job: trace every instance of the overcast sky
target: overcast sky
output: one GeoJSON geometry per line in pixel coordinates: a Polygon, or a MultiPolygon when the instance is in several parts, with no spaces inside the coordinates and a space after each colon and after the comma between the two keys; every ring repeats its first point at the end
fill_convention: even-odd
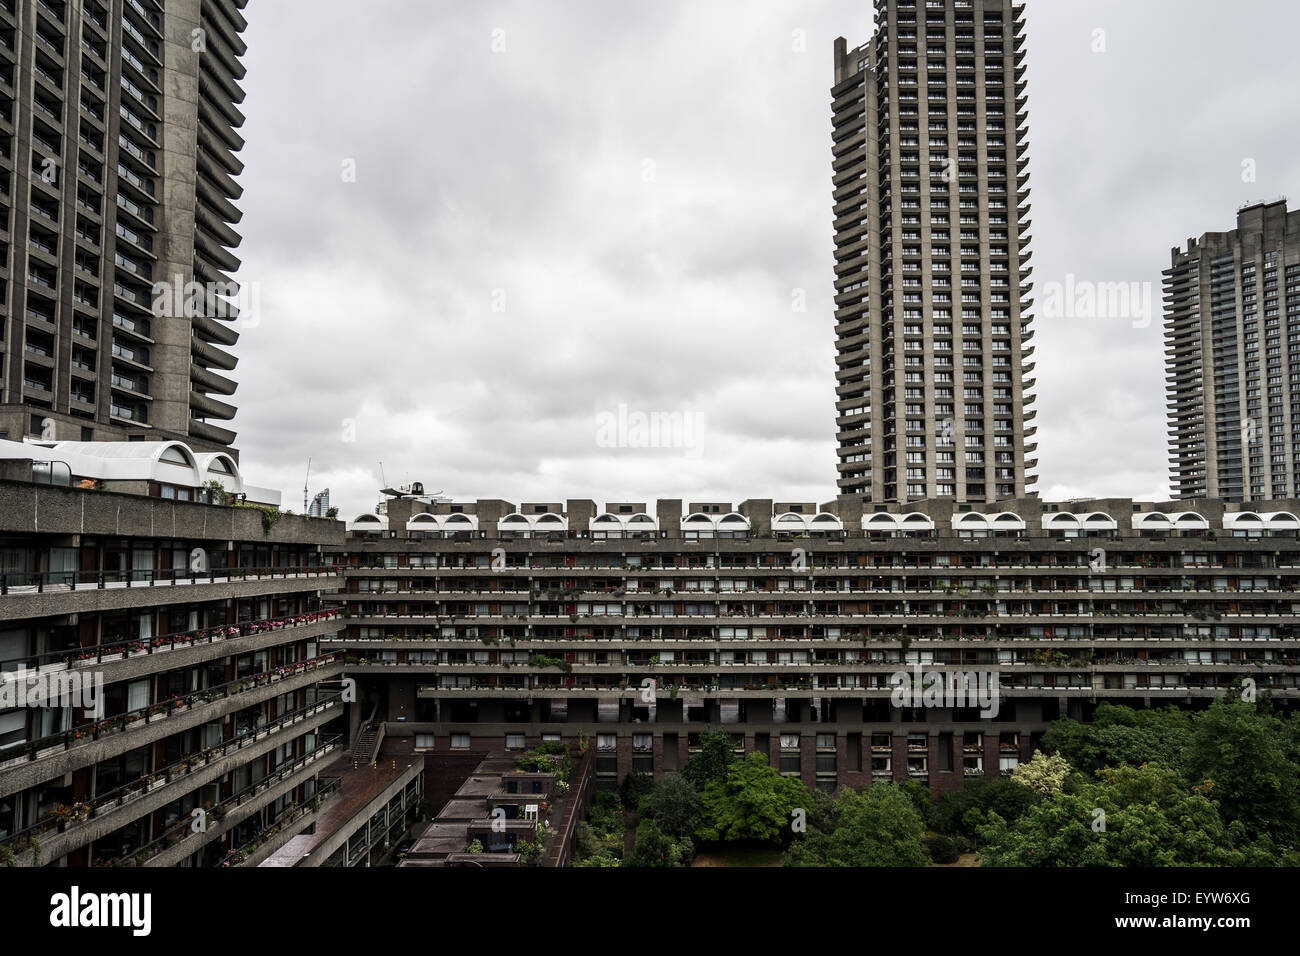
{"type": "MultiPolygon", "coordinates": [[[[237,442],[247,480],[284,491],[284,506],[298,511],[309,456],[312,494],[328,486],[344,517],[375,507],[382,468],[389,485],[415,480],[459,498],[642,500],[657,498],[827,500],[835,493],[830,117],[833,39],[865,42],[872,27],[868,0],[658,0],[640,5],[594,1],[260,0],[248,6],[241,280],[257,290],[257,318],[239,342],[237,442]],[[672,448],[638,448],[637,414],[677,414],[672,448]]],[[[1052,500],[1089,494],[1168,497],[1160,279],[1172,248],[1201,233],[1231,229],[1240,204],[1300,193],[1295,98],[1300,86],[1300,4],[1279,0],[1029,0],[1027,47],[1040,495],[1052,500]],[[1152,319],[1043,316],[1044,290],[1072,274],[1081,282],[1149,283],[1152,319]]]]}

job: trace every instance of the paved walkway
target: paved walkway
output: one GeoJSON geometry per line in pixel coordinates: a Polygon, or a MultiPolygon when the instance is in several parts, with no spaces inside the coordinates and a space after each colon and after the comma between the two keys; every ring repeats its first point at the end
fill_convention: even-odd
{"type": "Polygon", "coordinates": [[[351,756],[342,757],[320,772],[322,778],[341,777],[341,795],[327,805],[316,817],[315,833],[296,835],[260,866],[292,866],[345,825],[372,800],[399,777],[414,759],[410,754],[396,758],[396,768],[391,757],[385,763],[382,758],[377,766],[353,768],[351,756]]]}

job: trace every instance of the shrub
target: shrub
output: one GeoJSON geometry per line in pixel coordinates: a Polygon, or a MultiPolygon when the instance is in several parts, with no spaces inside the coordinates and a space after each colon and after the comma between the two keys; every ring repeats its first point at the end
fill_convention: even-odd
{"type": "Polygon", "coordinates": [[[634,772],[625,776],[622,782],[620,790],[623,806],[634,809],[639,807],[640,800],[656,788],[653,779],[649,774],[634,772]]]}
{"type": "Polygon", "coordinates": [[[949,864],[957,862],[959,855],[959,851],[957,841],[946,835],[941,834],[925,838],[922,842],[932,861],[937,864],[949,864]]]}

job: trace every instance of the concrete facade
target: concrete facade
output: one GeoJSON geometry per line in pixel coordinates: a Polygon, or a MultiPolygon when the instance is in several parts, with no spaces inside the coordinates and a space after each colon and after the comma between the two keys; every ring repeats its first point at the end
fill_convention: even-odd
{"type": "Polygon", "coordinates": [[[570,500],[556,516],[568,522],[566,531],[519,532],[513,506],[494,500],[435,506],[479,517],[477,532],[428,533],[419,502],[390,499],[388,531],[351,533],[344,558],[346,629],[327,643],[344,653],[344,672],[357,680],[364,708],[430,757],[520,748],[548,738],[593,745],[601,786],[640,769],[658,776],[682,767],[702,728],[731,729],[739,748],[767,752],[771,764],[815,787],[860,786],[874,779],[917,779],[940,791],[960,786],[967,777],[1003,774],[1031,753],[1056,717],[1088,718],[1098,702],[1201,707],[1248,679],[1290,708],[1299,694],[1300,500],[1271,502],[1268,518],[1221,501],[1137,502],[1125,498],[1049,504],[1029,497],[979,508],[946,500],[867,508],[843,499],[820,506],[840,527],[827,532],[784,532],[792,503],[756,498],[724,509],[749,520],[746,530],[702,531],[688,518],[707,502],[658,501],[658,528],[636,533],[595,531],[617,506],[570,500]],[[971,701],[896,698],[897,676],[999,675],[999,700],[987,715],[971,701]]]}
{"type": "Polygon", "coordinates": [[[1171,267],[1163,273],[1167,396],[1170,443],[1171,483],[1179,498],[1217,497],[1239,502],[1258,502],[1300,495],[1300,210],[1288,212],[1285,200],[1241,208],[1235,229],[1188,240],[1186,249],[1173,248],[1171,267]]]}
{"type": "Polygon", "coordinates": [[[218,295],[238,290],[229,277],[240,264],[229,250],[238,246],[239,162],[243,65],[244,0],[4,0],[0,10],[0,67],[0,165],[4,202],[0,231],[9,259],[0,263],[4,333],[0,348],[0,437],[91,441],[178,438],[203,449],[230,446],[236,435],[222,424],[233,417],[231,371],[238,313],[218,295]]]}
{"type": "Polygon", "coordinates": [[[863,501],[890,502],[940,498],[977,502],[1022,498],[1036,482],[1030,313],[1028,187],[1023,8],[1007,0],[969,0],[936,4],[905,0],[876,0],[876,33],[866,44],[850,50],[843,37],[835,41],[832,150],[837,364],[838,487],[841,495],[863,501]]]}

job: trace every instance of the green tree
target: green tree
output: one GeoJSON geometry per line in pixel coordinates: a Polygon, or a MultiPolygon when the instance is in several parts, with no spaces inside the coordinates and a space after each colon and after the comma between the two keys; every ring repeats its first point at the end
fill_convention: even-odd
{"type": "Polygon", "coordinates": [[[786,866],[839,866],[872,867],[927,866],[930,861],[922,845],[924,823],[906,789],[894,784],[880,783],[859,792],[843,788],[834,800],[829,814],[821,813],[822,819],[814,821],[810,816],[807,833],[795,836],[786,860],[786,866]]]}
{"type": "Polygon", "coordinates": [[[1181,761],[1187,783],[1205,786],[1207,794],[1218,802],[1225,821],[1241,821],[1252,840],[1267,834],[1278,843],[1294,845],[1300,841],[1300,758],[1297,752],[1297,720],[1282,720],[1266,702],[1245,702],[1237,694],[1215,699],[1208,710],[1198,716],[1181,761]]]}
{"type": "Polygon", "coordinates": [[[705,730],[700,733],[700,746],[699,753],[692,755],[686,762],[681,771],[682,776],[692,784],[698,792],[702,792],[708,784],[715,782],[724,782],[727,778],[729,768],[736,761],[730,732],[719,730],[705,730]]]}
{"type": "Polygon", "coordinates": [[[1193,714],[1172,707],[1150,710],[1136,710],[1130,707],[1102,702],[1097,708],[1091,723],[1086,724],[1067,718],[1058,719],[1044,736],[1043,745],[1049,753],[1058,753],[1074,767],[1087,772],[1106,766],[1154,764],[1176,767],[1192,737],[1193,714]]]}
{"type": "Polygon", "coordinates": [[[713,780],[700,793],[702,822],[697,835],[708,841],[729,841],[748,840],[776,842],[784,829],[791,821],[791,811],[805,803],[807,792],[798,780],[785,777],[768,765],[767,758],[760,753],[751,753],[745,760],[731,765],[724,781],[713,780]]]}
{"type": "Polygon", "coordinates": [[[1037,794],[1005,777],[979,778],[967,781],[963,789],[942,794],[930,809],[927,818],[930,827],[940,833],[977,840],[980,827],[987,823],[989,814],[996,813],[1004,822],[1013,823],[1040,798],[1037,794]]]}
{"type": "Polygon", "coordinates": [[[1041,795],[1050,796],[1060,792],[1073,771],[1067,760],[1059,754],[1046,755],[1036,750],[1033,757],[1028,763],[1018,765],[1011,774],[1011,780],[1041,795]]]}
{"type": "Polygon", "coordinates": [[[638,810],[640,801],[655,788],[653,777],[643,772],[633,772],[625,776],[621,784],[620,793],[623,805],[633,811],[638,810]]]}
{"type": "Polygon", "coordinates": [[[633,850],[627,865],[635,867],[674,867],[690,865],[695,850],[689,837],[677,841],[667,834],[651,819],[642,819],[638,827],[633,850]]]}
{"type": "Polygon", "coordinates": [[[1159,867],[1187,865],[1234,866],[1267,862],[1263,856],[1242,843],[1243,831],[1230,829],[1221,819],[1217,805],[1203,794],[1187,788],[1175,769],[1147,765],[1135,768],[1127,765],[1098,771],[1098,780],[1083,785],[1075,792],[1060,792],[1036,803],[1012,825],[993,812],[979,834],[986,844],[980,852],[981,865],[1006,866],[1104,866],[1159,867]]]}
{"type": "Polygon", "coordinates": [[[653,820],[663,832],[678,840],[691,836],[701,823],[700,797],[692,785],[681,774],[669,774],[662,779],[649,794],[642,798],[639,807],[640,814],[653,820]]]}

